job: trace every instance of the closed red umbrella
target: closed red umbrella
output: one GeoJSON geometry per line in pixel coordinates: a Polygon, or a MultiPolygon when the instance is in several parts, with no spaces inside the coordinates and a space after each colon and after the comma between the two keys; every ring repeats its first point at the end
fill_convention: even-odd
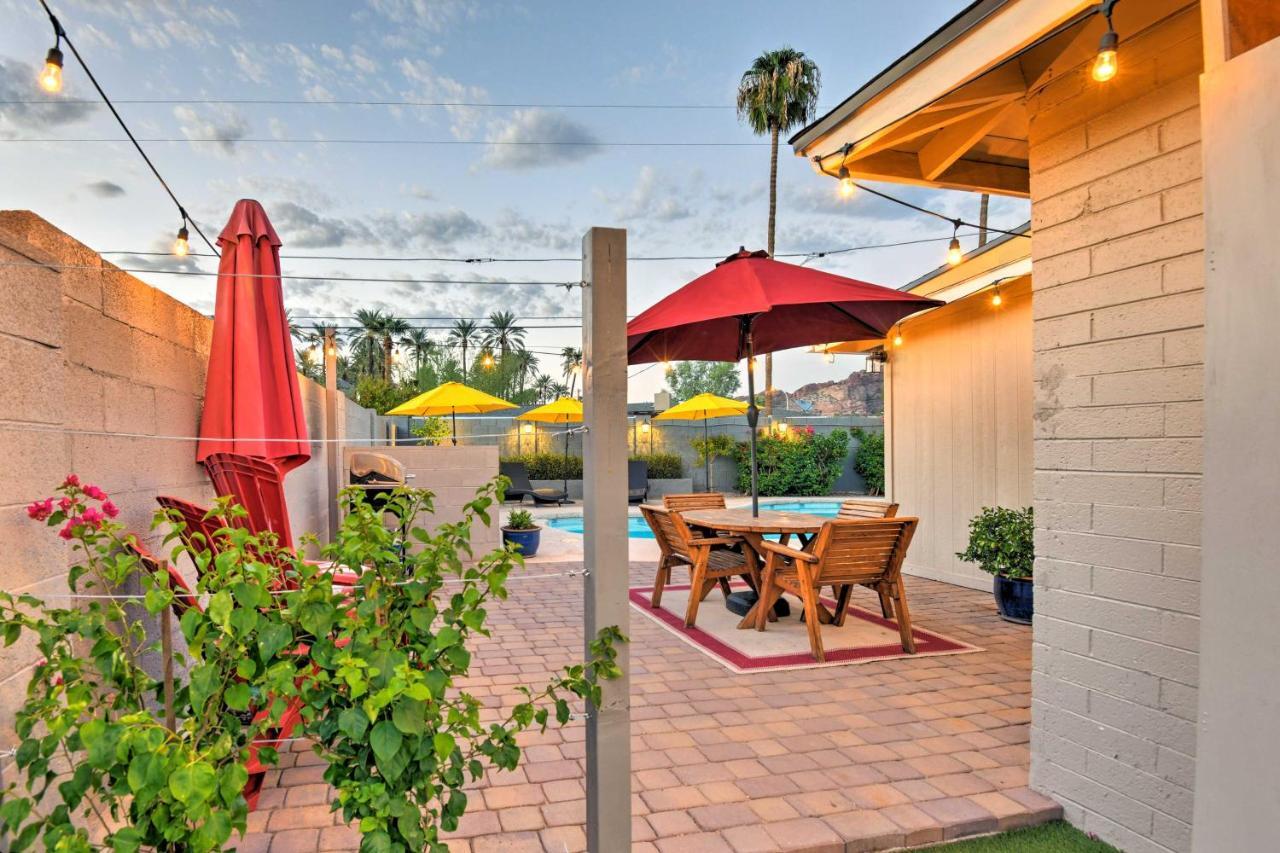
{"type": "Polygon", "coordinates": [[[268,458],[286,472],[310,459],[310,447],[280,280],[279,239],[261,205],[256,200],[239,200],[218,239],[221,253],[211,348],[196,458],[199,463],[212,453],[230,452],[268,458]]]}
{"type": "Polygon", "coordinates": [[[755,402],[753,358],[758,354],[861,337],[882,338],[903,317],[943,303],[932,299],[771,259],[765,251],[741,251],[716,264],[716,268],[661,300],[628,323],[628,364],[679,360],[748,361],[748,419],[751,429],[753,512],[758,511],[755,447],[758,412],[755,402]]]}

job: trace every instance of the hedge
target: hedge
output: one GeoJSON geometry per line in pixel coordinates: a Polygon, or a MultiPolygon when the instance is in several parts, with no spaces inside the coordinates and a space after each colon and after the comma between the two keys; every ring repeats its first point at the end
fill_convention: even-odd
{"type": "MultiPolygon", "coordinates": [[[[583,475],[583,461],[581,456],[546,452],[535,454],[531,453],[502,457],[502,462],[511,462],[524,464],[530,480],[552,480],[581,479],[583,475]]],[[[636,454],[630,459],[645,461],[648,465],[648,475],[650,479],[677,479],[685,476],[683,461],[679,455],[673,453],[636,454]]]]}
{"type": "MultiPolygon", "coordinates": [[[[784,437],[762,436],[757,440],[758,493],[763,496],[815,496],[831,494],[840,475],[847,452],[849,434],[842,428],[824,435],[807,433],[792,434],[784,437]]],[[[738,490],[750,494],[750,451],[747,442],[739,442],[735,456],[738,462],[738,490]]]]}

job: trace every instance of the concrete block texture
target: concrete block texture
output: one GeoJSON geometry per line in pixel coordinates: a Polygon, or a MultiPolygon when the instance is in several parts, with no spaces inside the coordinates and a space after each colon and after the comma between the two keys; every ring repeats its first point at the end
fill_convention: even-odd
{"type": "MultiPolygon", "coordinates": [[[[1066,818],[1125,850],[1189,851],[1199,662],[1199,560],[1204,380],[1204,247],[1197,68],[1171,76],[1171,64],[1156,52],[1106,98],[1091,97],[1088,88],[1047,92],[1030,102],[1036,419],[1037,601],[1031,780],[1033,787],[1063,803],[1066,818]]],[[[1198,23],[1183,15],[1173,32],[1152,39],[1198,38],[1198,23]]]]}

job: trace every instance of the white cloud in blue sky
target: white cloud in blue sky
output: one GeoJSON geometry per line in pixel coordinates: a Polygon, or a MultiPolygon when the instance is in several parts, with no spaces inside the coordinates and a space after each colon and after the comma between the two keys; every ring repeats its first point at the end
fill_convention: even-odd
{"type": "MultiPolygon", "coordinates": [[[[135,131],[145,137],[216,140],[148,145],[154,160],[207,234],[215,235],[238,197],[261,199],[281,234],[286,271],[301,275],[430,278],[577,279],[579,263],[460,265],[305,260],[295,254],[450,255],[473,257],[576,256],[583,232],[592,225],[626,226],[632,255],[722,255],[766,242],[768,147],[615,147],[614,142],[757,142],[731,110],[737,78],[756,53],[787,44],[807,52],[823,69],[823,108],[837,103],[961,8],[962,0],[915,0],[908,16],[897,5],[851,0],[835,18],[777,2],[483,3],[464,0],[390,0],[208,4],[187,0],[100,2],[50,0],[108,91],[117,99],[191,99],[194,103],[123,103],[119,106],[135,131]],[[199,103],[213,98],[451,102],[450,107],[199,103]],[[724,105],[714,110],[571,109],[572,104],[724,105]],[[346,145],[349,138],[441,141],[449,145],[346,145]],[[482,145],[484,141],[574,143],[558,145],[482,145]]],[[[178,223],[171,204],[126,144],[81,145],[4,143],[3,136],[120,136],[104,109],[57,104],[0,104],[0,170],[6,175],[4,206],[31,208],[94,248],[148,250],[167,246],[178,223]]],[[[949,236],[949,227],[865,195],[846,205],[835,200],[831,184],[783,147],[779,161],[778,251],[814,251],[864,243],[949,236]]],[[[500,308],[539,314],[578,312],[577,298],[557,289],[508,286],[355,285],[324,281],[291,283],[286,289],[295,314],[349,313],[358,307],[382,307],[408,315],[481,314],[500,308]]],[[[29,0],[0,0],[0,101],[39,97],[33,77],[52,38],[48,21],[29,0]]],[[[937,264],[944,243],[823,258],[811,264],[870,281],[898,286],[937,264]]],[[[637,312],[711,266],[707,261],[671,261],[630,265],[630,309],[637,312]]],[[[778,384],[785,388],[850,370],[800,353],[779,356],[778,384]]],[[[204,311],[212,305],[213,280],[146,275],[147,279],[204,311]]],[[[898,187],[891,190],[948,212],[977,216],[977,196],[898,187]]],[[[1026,219],[1025,202],[995,199],[992,223],[1011,227],[1026,219]]],[[[77,98],[93,94],[68,53],[66,93],[77,98]]],[[[571,332],[531,332],[531,346],[556,347],[573,342],[571,332]]],[[[633,384],[637,400],[656,389],[653,370],[633,384]]],[[[172,266],[171,260],[134,258],[138,266],[172,266]]],[[[204,258],[181,266],[214,269],[204,258]]]]}

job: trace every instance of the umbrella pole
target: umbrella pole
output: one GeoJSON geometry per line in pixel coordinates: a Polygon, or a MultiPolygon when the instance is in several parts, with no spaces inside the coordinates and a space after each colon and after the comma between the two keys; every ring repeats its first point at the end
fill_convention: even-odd
{"type": "Polygon", "coordinates": [[[706,492],[710,493],[712,491],[709,449],[708,420],[704,413],[704,467],[706,492]]]}
{"type": "Polygon", "coordinates": [[[456,407],[451,407],[452,427],[452,445],[456,447],[457,443],[456,416],[456,407]]]}
{"type": "Polygon", "coordinates": [[[567,500],[568,491],[567,484],[567,470],[569,463],[569,446],[570,432],[566,420],[565,439],[565,465],[563,470],[564,478],[562,489],[566,497],[568,504],[573,502],[567,500]]]}
{"type": "Polygon", "coordinates": [[[756,429],[759,415],[755,397],[755,379],[754,346],[752,324],[754,318],[744,319],[747,365],[748,396],[749,401],[747,416],[750,431],[749,438],[750,455],[752,511],[753,517],[758,517],[759,508],[758,493],[757,441],[756,429]]]}

